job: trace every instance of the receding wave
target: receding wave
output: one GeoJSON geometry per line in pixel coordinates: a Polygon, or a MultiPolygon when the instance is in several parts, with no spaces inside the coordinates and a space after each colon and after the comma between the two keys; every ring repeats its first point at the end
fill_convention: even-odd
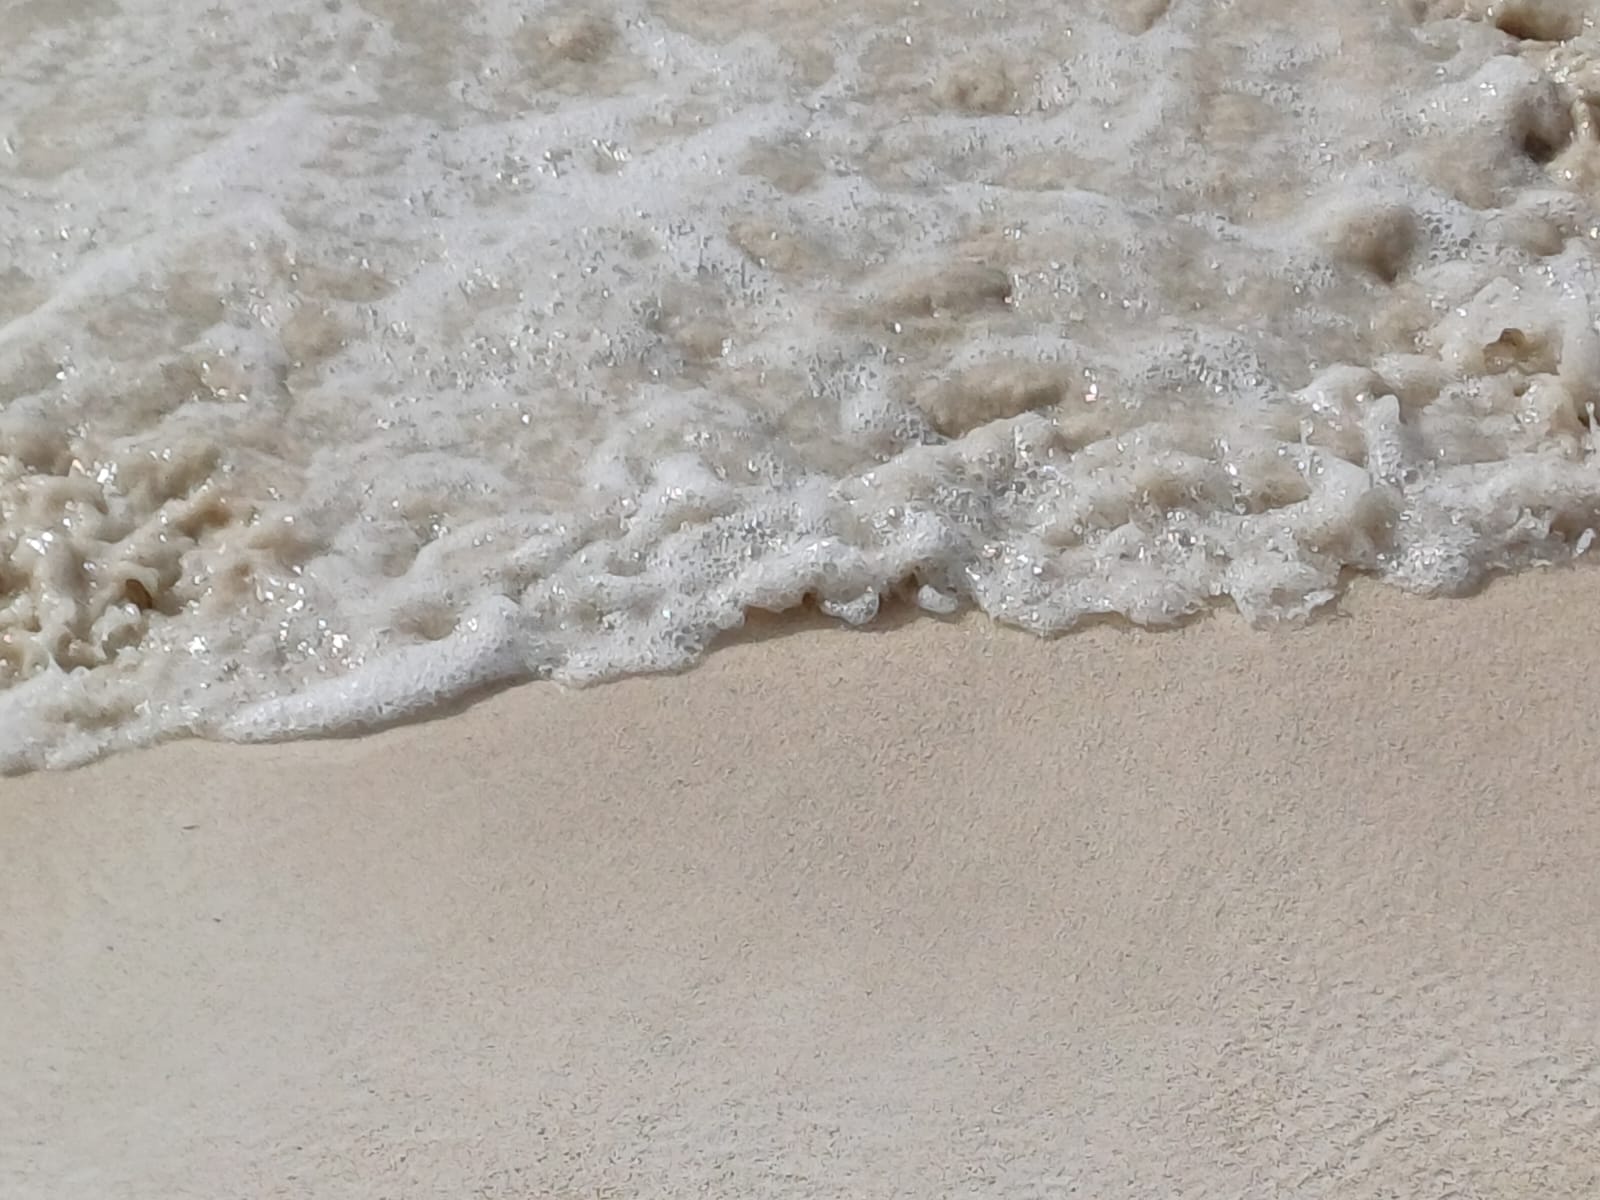
{"type": "Polygon", "coordinates": [[[860,623],[893,596],[941,613],[967,606],[1043,634],[1105,612],[1156,625],[1223,601],[1258,623],[1304,618],[1359,570],[1420,592],[1460,593],[1491,573],[1583,553],[1600,521],[1595,409],[1600,402],[1600,32],[1580,2],[1176,0],[857,3],[644,0],[607,6],[402,0],[237,6],[83,0],[18,8],[0,37],[0,768],[64,764],[178,732],[249,740],[377,725],[493,682],[542,676],[576,683],[685,665],[750,611],[802,604],[860,623]]]}

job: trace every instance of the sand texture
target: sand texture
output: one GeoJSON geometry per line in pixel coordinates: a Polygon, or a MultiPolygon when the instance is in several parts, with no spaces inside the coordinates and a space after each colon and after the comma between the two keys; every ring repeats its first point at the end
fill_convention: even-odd
{"type": "Polygon", "coordinates": [[[1465,602],[1419,601],[1359,586],[1341,618],[1267,635],[1224,615],[1169,634],[1099,627],[1047,644],[974,618],[855,633],[782,624],[720,651],[695,671],[566,693],[546,684],[514,689],[447,718],[358,740],[252,747],[183,743],[118,756],[83,770],[0,781],[0,1193],[10,1200],[758,1197],[1592,1197],[1600,1191],[1600,740],[1594,718],[1600,572],[1522,575],[1465,602]]]}

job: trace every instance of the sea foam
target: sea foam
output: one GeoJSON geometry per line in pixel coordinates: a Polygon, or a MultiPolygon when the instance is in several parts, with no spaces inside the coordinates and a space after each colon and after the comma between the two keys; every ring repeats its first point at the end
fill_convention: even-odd
{"type": "Polygon", "coordinates": [[[1567,559],[1590,546],[1600,515],[1594,412],[1600,401],[1600,36],[1589,4],[1212,0],[999,3],[638,0],[611,5],[320,0],[259,6],[87,0],[19,8],[0,34],[0,767],[56,766],[177,732],[252,740],[372,726],[508,679],[592,680],[686,665],[751,611],[809,604],[858,623],[898,597],[939,613],[966,606],[1044,634],[1100,613],[1163,625],[1221,601],[1263,624],[1311,615],[1357,570],[1423,593],[1461,593],[1492,572],[1567,559]]]}

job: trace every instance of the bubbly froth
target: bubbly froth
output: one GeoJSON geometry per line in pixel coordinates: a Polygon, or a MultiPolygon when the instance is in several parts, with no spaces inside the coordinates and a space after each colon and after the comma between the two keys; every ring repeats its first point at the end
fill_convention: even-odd
{"type": "Polygon", "coordinates": [[[965,604],[1040,633],[1104,612],[1159,625],[1224,599],[1259,623],[1307,615],[1354,569],[1421,591],[1460,592],[1494,571],[1571,557],[1600,523],[1593,412],[1600,399],[1600,38],[1589,4],[1212,0],[994,3],[645,0],[613,5],[365,0],[247,6],[84,0],[19,8],[0,34],[0,766],[64,763],[173,732],[267,738],[382,723],[493,681],[543,676],[575,682],[684,665],[750,610],[812,603],[848,621],[868,621],[891,595],[943,612],[965,604]]]}

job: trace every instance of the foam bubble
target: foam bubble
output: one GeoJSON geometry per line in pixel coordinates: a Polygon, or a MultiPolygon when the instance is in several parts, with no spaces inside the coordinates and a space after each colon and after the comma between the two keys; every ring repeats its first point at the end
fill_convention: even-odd
{"type": "Polygon", "coordinates": [[[1560,0],[1351,5],[1340,0],[1060,4],[766,4],[759,29],[729,0],[634,0],[608,8],[482,0],[440,12],[401,0],[247,9],[135,0],[93,15],[62,5],[8,26],[0,324],[0,767],[55,765],[176,732],[257,739],[382,724],[490,684],[536,676],[577,683],[688,664],[749,611],[810,604],[844,621],[865,622],[896,597],[942,614],[964,605],[1042,633],[1106,612],[1157,625],[1226,601],[1260,624],[1302,618],[1330,602],[1352,569],[1423,592],[1461,592],[1495,571],[1570,558],[1600,525],[1599,401],[1600,43],[1588,5],[1560,0]]]}

